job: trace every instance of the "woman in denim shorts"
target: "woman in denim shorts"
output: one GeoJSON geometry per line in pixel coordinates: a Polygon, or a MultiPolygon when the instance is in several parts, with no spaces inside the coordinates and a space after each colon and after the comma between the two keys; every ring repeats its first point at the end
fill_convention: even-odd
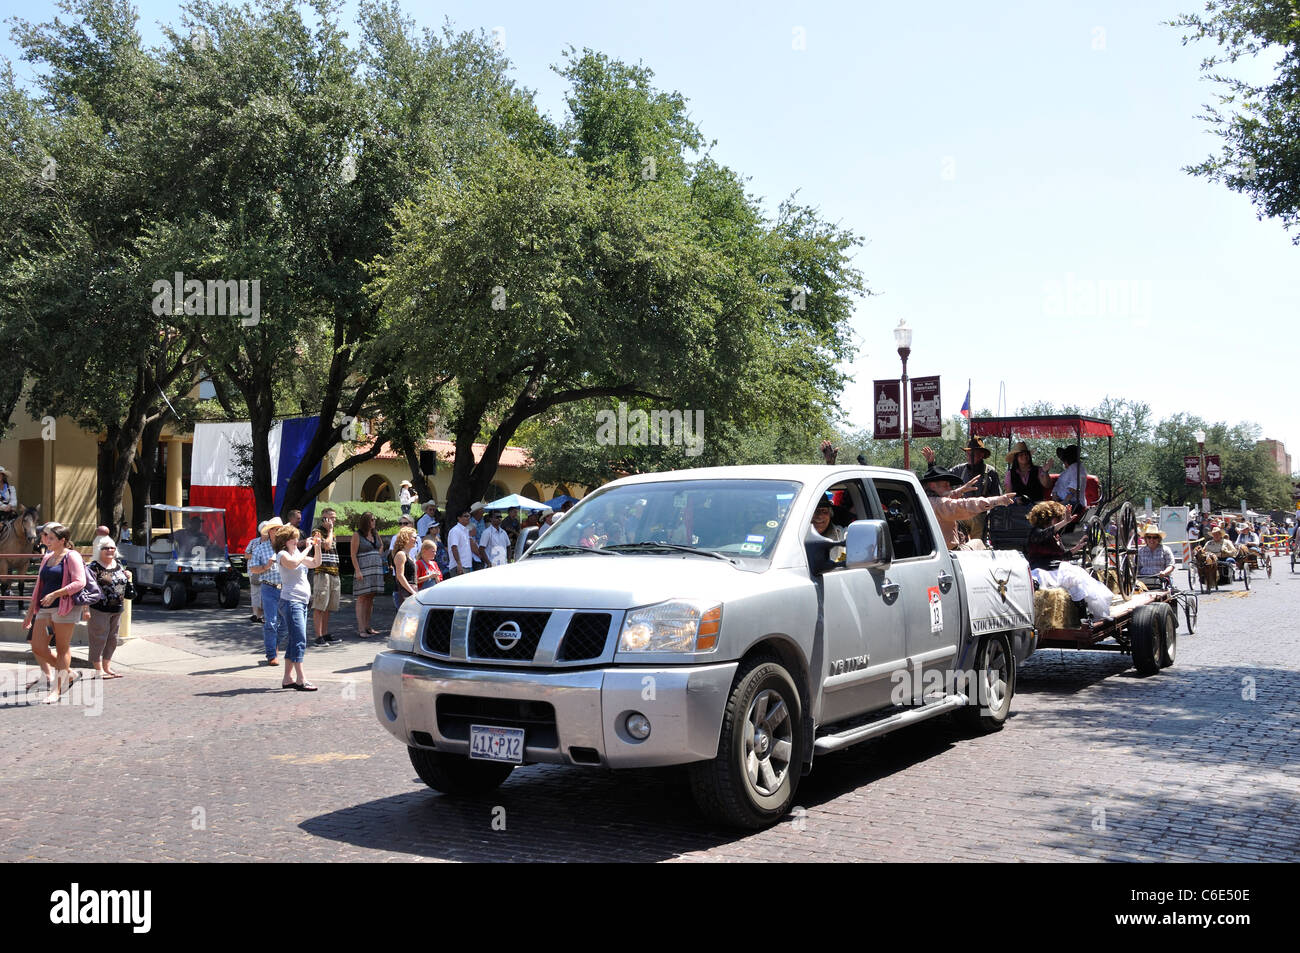
{"type": "Polygon", "coordinates": [[[44,668],[52,662],[55,672],[49,695],[43,701],[48,704],[57,702],[75,679],[70,670],[71,660],[70,644],[75,625],[82,613],[81,608],[73,604],[73,596],[85,587],[85,568],[81,555],[70,545],[70,530],[54,521],[43,526],[41,538],[47,550],[39,568],[39,581],[35,587],[23,627],[32,629],[32,651],[44,668]],[[53,626],[55,650],[51,651],[46,626],[53,626]]]}

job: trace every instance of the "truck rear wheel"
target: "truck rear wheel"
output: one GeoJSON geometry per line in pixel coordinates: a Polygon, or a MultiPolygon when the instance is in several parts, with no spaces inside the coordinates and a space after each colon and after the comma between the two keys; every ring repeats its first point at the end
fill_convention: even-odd
{"type": "Polygon", "coordinates": [[[409,758],[418,775],[429,787],[448,795],[469,795],[486,793],[500,786],[511,775],[514,765],[502,762],[474,760],[464,756],[408,746],[409,758]]]}
{"type": "Polygon", "coordinates": [[[1164,604],[1150,604],[1141,606],[1135,611],[1128,628],[1131,651],[1135,667],[1139,675],[1147,676],[1158,673],[1160,666],[1160,653],[1167,608],[1164,604]]]}
{"type": "Polygon", "coordinates": [[[986,733],[1000,730],[1008,717],[1014,692],[1014,660],[1009,643],[1004,635],[991,635],[983,640],[978,651],[974,685],[970,687],[975,693],[966,706],[958,711],[958,717],[969,729],[986,733]]]}
{"type": "Polygon", "coordinates": [[[690,777],[693,796],[702,814],[724,825],[752,829],[766,827],[782,818],[790,810],[802,769],[802,715],[798,690],[788,672],[775,661],[758,658],[743,665],[737,674],[724,714],[718,752],[714,760],[690,765],[690,777]]]}

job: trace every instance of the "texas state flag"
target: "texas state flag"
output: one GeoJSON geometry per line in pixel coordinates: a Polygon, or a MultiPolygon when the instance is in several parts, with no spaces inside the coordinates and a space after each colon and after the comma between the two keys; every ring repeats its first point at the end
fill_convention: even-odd
{"type": "Polygon", "coordinates": [[[968,391],[963,404],[960,410],[960,414],[964,417],[969,419],[970,415],[970,389],[968,386],[968,391]]]}
{"type": "MultiPolygon", "coordinates": [[[[193,442],[189,504],[226,509],[226,528],[230,552],[243,552],[246,545],[256,534],[257,519],[253,485],[239,482],[239,478],[233,473],[237,447],[251,445],[251,422],[196,423],[193,442]]],[[[267,437],[274,502],[282,499],[290,476],[301,460],[316,428],[318,417],[276,421],[267,437]]],[[[315,503],[304,507],[302,526],[310,527],[315,503]]],[[[318,465],[312,472],[309,485],[319,477],[318,465]]]]}

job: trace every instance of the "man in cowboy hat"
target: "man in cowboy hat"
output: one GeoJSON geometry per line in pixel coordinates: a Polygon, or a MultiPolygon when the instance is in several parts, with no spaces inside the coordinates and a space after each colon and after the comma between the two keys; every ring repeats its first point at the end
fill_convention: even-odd
{"type": "Polygon", "coordinates": [[[259,580],[263,625],[264,651],[268,665],[278,666],[278,644],[283,633],[279,610],[282,582],[276,559],[276,554],[269,538],[271,531],[284,524],[278,516],[259,524],[259,539],[246,550],[250,579],[255,577],[259,580]]]}
{"type": "Polygon", "coordinates": [[[928,500],[940,524],[941,532],[950,549],[985,549],[983,541],[973,536],[969,542],[963,543],[958,530],[958,522],[985,513],[991,509],[1014,502],[1014,495],[1009,493],[998,496],[961,498],[962,494],[974,488],[978,477],[971,479],[963,485],[955,473],[931,466],[920,479],[926,491],[928,500]]]}
{"type": "Polygon", "coordinates": [[[1236,546],[1226,537],[1222,526],[1215,524],[1210,530],[1210,539],[1203,541],[1198,541],[1199,545],[1203,545],[1206,552],[1214,554],[1221,564],[1235,565],[1237,552],[1236,546]]]}
{"type": "MultiPolygon", "coordinates": [[[[973,488],[958,495],[970,494],[977,497],[993,497],[999,495],[1000,479],[998,472],[985,462],[993,455],[978,436],[972,436],[963,450],[966,454],[966,462],[953,468],[952,472],[961,484],[969,484],[973,488]]],[[[980,512],[964,523],[963,528],[971,539],[983,539],[987,518],[986,514],[980,512]]],[[[928,464],[933,468],[935,454],[929,446],[924,446],[922,452],[928,464]]]]}
{"type": "Polygon", "coordinates": [[[1175,562],[1171,549],[1162,543],[1166,535],[1156,524],[1149,524],[1143,531],[1142,535],[1146,545],[1140,548],[1137,555],[1137,575],[1150,589],[1165,587],[1175,568],[1175,562]]]}
{"type": "Polygon", "coordinates": [[[1056,448],[1056,456],[1066,466],[1057,479],[1052,491],[1052,497],[1059,502],[1080,509],[1086,509],[1086,488],[1087,474],[1082,461],[1085,457],[1080,451],[1080,447],[1076,444],[1056,448]]]}

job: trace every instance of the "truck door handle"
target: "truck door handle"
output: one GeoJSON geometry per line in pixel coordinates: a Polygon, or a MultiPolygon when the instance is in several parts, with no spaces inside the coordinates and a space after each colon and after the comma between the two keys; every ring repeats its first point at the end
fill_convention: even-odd
{"type": "Polygon", "coordinates": [[[945,593],[949,591],[955,581],[955,577],[949,573],[941,572],[938,576],[939,587],[945,593]]]}
{"type": "Polygon", "coordinates": [[[881,585],[881,592],[887,601],[892,601],[898,596],[900,589],[899,584],[887,581],[881,585]]]}

